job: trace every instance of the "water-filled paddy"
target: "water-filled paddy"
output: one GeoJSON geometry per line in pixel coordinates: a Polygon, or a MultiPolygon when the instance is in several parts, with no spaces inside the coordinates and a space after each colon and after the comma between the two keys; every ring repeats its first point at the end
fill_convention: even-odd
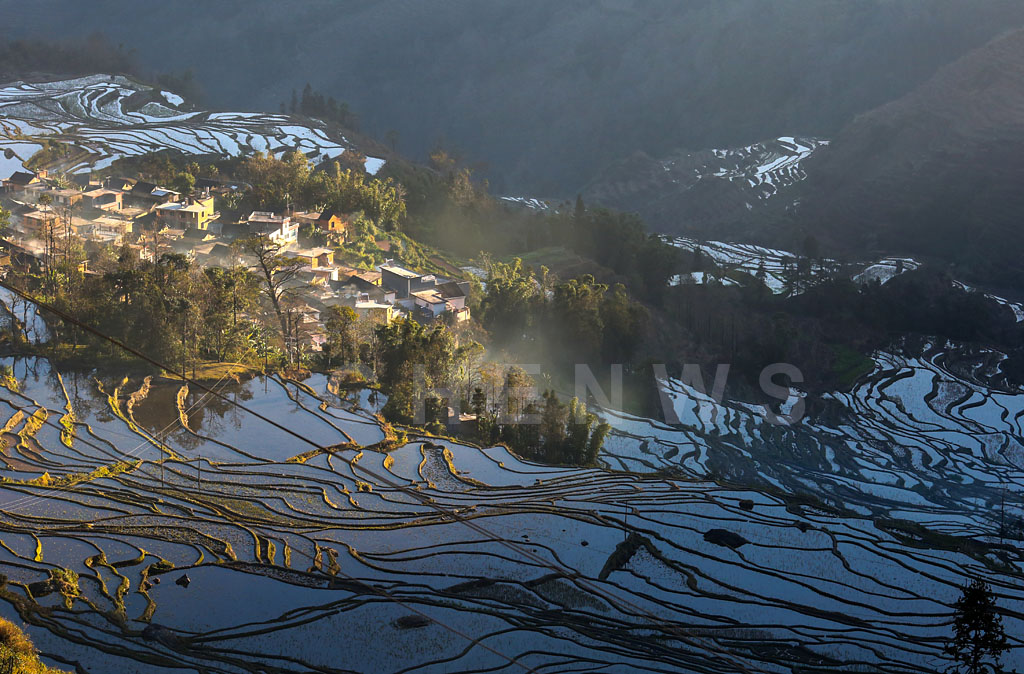
{"type": "MultiPolygon", "coordinates": [[[[357,443],[293,463],[312,446],[238,409],[192,390],[185,399],[186,428],[176,405],[178,384],[145,382],[54,372],[44,359],[10,359],[20,391],[0,390],[5,414],[48,412],[29,438],[35,450],[8,444],[3,453],[19,468],[0,472],[16,482],[0,482],[0,565],[7,576],[4,615],[20,605],[37,645],[92,672],[183,669],[248,673],[275,666],[282,671],[520,671],[529,668],[623,671],[781,671],[827,661],[832,672],[860,662],[881,671],[934,672],[960,583],[974,573],[990,579],[1004,608],[1024,613],[1024,590],[1016,549],[995,547],[985,559],[928,544],[847,511],[756,489],[724,487],[683,472],[657,474],[672,460],[662,453],[635,454],[651,464],[643,473],[549,467],[526,462],[502,448],[479,448],[447,442],[432,450],[414,438],[387,456],[369,447],[385,436],[371,412],[354,410],[327,390],[326,379],[315,377],[300,386],[267,377],[223,384],[224,393],[323,446],[357,443]],[[78,572],[80,593],[67,608],[58,592],[35,598],[47,615],[20,601],[57,566],[78,572]],[[80,477],[61,484],[27,483],[44,474],[80,477]],[[712,531],[727,531],[741,541],[736,548],[721,544],[712,531]],[[68,408],[74,413],[74,436],[61,435],[68,408]],[[132,462],[123,471],[101,472],[120,461],[132,462]],[[804,645],[769,650],[765,642],[804,645]]],[[[1015,470],[977,457],[950,457],[927,438],[944,438],[910,409],[907,388],[900,416],[859,389],[848,394],[848,402],[880,409],[842,438],[851,446],[833,460],[847,472],[825,478],[778,463],[764,473],[785,486],[800,480],[834,500],[843,477],[865,501],[863,485],[882,456],[866,435],[915,428],[919,450],[971,464],[983,477],[1015,470]],[[866,447],[862,456],[850,456],[858,442],[866,447]]],[[[673,428],[634,418],[622,426],[603,461],[612,465],[640,445],[641,430],[665,447],[699,441],[709,462],[728,456],[764,457],[755,420],[738,409],[717,418],[734,432],[711,443],[698,427],[673,428]]],[[[883,466],[891,474],[931,486],[900,505],[906,519],[962,530],[983,501],[984,490],[948,509],[941,502],[969,492],[941,482],[932,461],[883,466]]],[[[1024,627],[1018,613],[1007,616],[1007,631],[1017,639],[1024,627]]],[[[986,418],[990,425],[1012,423],[1013,414],[986,418]]],[[[826,431],[813,426],[802,433],[821,439],[826,431]]],[[[887,385],[925,386],[906,377],[887,385]]]]}

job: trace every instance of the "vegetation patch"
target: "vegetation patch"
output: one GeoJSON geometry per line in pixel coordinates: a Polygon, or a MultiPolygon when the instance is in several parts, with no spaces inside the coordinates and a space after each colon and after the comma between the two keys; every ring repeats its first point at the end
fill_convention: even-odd
{"type": "Polygon", "coordinates": [[[40,661],[34,646],[23,630],[13,623],[5,619],[0,619],[0,674],[63,674],[63,670],[48,667],[40,661]]]}
{"type": "Polygon", "coordinates": [[[733,549],[737,549],[750,542],[739,534],[723,529],[712,529],[704,534],[704,540],[713,544],[733,549]]]}

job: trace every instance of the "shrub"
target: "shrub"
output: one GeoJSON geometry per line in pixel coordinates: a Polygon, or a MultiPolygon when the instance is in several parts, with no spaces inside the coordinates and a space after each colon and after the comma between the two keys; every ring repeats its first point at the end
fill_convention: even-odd
{"type": "Polygon", "coordinates": [[[33,645],[27,635],[16,625],[0,617],[0,674],[62,674],[62,670],[47,667],[40,661],[33,645]]]}

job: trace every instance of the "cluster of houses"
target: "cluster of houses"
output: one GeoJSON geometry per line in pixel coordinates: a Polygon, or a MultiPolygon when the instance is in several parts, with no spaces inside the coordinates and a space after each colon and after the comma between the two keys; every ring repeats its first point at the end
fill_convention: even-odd
{"type": "Polygon", "coordinates": [[[470,310],[467,303],[470,288],[467,282],[411,271],[388,261],[374,270],[361,270],[333,263],[333,250],[323,248],[296,251],[296,256],[303,264],[293,282],[302,286],[304,301],[297,309],[303,326],[298,339],[313,350],[320,350],[327,336],[322,319],[324,310],[332,306],[347,306],[352,308],[360,319],[372,324],[389,323],[397,317],[402,316],[428,324],[440,319],[458,323],[470,319],[470,310]]]}
{"type": "Polygon", "coordinates": [[[4,240],[9,251],[40,259],[46,255],[47,237],[77,236],[88,252],[111,246],[127,247],[139,260],[151,261],[164,252],[184,253],[201,266],[230,267],[247,261],[233,242],[258,233],[281,245],[283,252],[299,266],[291,282],[302,301],[295,309],[301,317],[301,339],[311,350],[319,350],[327,337],[320,317],[331,305],[351,306],[360,317],[375,322],[389,322],[402,315],[427,324],[440,319],[456,323],[470,319],[468,282],[408,270],[389,260],[372,271],[336,263],[334,247],[302,247],[298,231],[312,224],[332,244],[343,244],[351,234],[352,220],[348,215],[331,211],[279,213],[258,210],[232,222],[223,222],[215,207],[215,198],[233,193],[239,186],[202,179],[196,181],[197,194],[191,197],[151,183],[124,178],[108,178],[100,182],[83,179],[83,184],[70,186],[51,180],[43,173],[17,172],[2,181],[0,199],[11,214],[11,228],[4,240]]]}

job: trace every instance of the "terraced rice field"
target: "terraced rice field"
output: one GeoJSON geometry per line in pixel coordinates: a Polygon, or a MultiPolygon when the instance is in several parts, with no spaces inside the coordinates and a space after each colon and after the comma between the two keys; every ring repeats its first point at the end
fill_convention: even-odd
{"type": "MultiPolygon", "coordinates": [[[[725,273],[736,272],[746,276],[759,278],[774,294],[792,292],[786,281],[786,265],[795,265],[800,256],[789,251],[740,242],[702,241],[685,237],[664,237],[667,242],[685,251],[692,252],[698,249],[725,273]]],[[[849,265],[846,269],[850,274],[850,279],[861,284],[875,282],[883,284],[905,272],[920,268],[920,263],[912,258],[886,257],[880,260],[849,265]]],[[[1024,321],[1024,305],[992,294],[984,294],[988,298],[1012,311],[1017,322],[1024,321]]],[[[669,280],[672,285],[687,282],[699,284],[707,282],[710,275],[700,271],[683,276],[676,276],[669,280]]],[[[821,274],[821,267],[837,267],[834,260],[825,259],[812,268],[811,275],[821,274]]],[[[726,285],[736,285],[735,281],[727,276],[713,275],[714,281],[726,285]]],[[[954,280],[954,285],[964,292],[979,292],[974,288],[954,280]]]]}
{"type": "Polygon", "coordinates": [[[672,245],[691,252],[699,248],[701,253],[725,271],[736,271],[752,277],[759,276],[765,285],[774,293],[782,293],[787,292],[785,273],[786,266],[795,264],[798,256],[790,252],[751,244],[716,241],[701,241],[684,237],[676,237],[669,240],[672,245]]]}
{"type": "MultiPolygon", "coordinates": [[[[346,138],[335,136],[320,122],[283,115],[246,112],[212,112],[196,110],[175,94],[155,89],[121,76],[94,75],[70,80],[31,83],[16,82],[0,86],[0,174],[6,177],[39,151],[46,140],[53,139],[72,145],[77,149],[57,167],[61,172],[76,173],[107,167],[116,159],[171,148],[187,154],[237,156],[260,151],[279,154],[287,150],[300,150],[316,161],[338,157],[352,146],[346,138]]],[[[365,163],[366,170],[373,175],[384,165],[383,159],[368,157],[365,163]]]]}
{"type": "Polygon", "coordinates": [[[757,200],[767,200],[784,189],[807,178],[802,163],[818,149],[828,145],[830,141],[814,138],[798,138],[786,136],[740,148],[712,150],[714,161],[700,174],[743,184],[757,200]]]}
{"type": "MultiPolygon", "coordinates": [[[[926,360],[881,359],[877,373],[837,403],[864,417],[827,426],[824,419],[781,431],[760,422],[756,409],[684,402],[679,384],[666,384],[686,429],[617,414],[604,470],[548,467],[527,462],[504,450],[415,438],[386,454],[373,448],[387,433],[368,410],[379,403],[364,393],[339,398],[322,375],[299,384],[271,378],[218,382],[217,390],[309,439],[307,444],[238,407],[173,382],[56,371],[43,358],[3,358],[15,377],[0,389],[4,471],[0,470],[0,565],[8,581],[0,592],[0,614],[25,623],[39,648],[88,672],[223,672],[434,671],[936,672],[946,665],[941,652],[959,587],[969,575],[992,582],[1015,648],[1009,664],[1023,665],[1024,589],[1018,544],[999,541],[992,531],[992,500],[1002,485],[1019,485],[1020,398],[948,372],[937,346],[926,360]],[[50,579],[59,568],[78,573],[77,591],[50,579]],[[921,529],[882,516],[920,522],[921,529]]],[[[1004,498],[1019,508],[1020,495],[1011,488],[1004,498]]]]}
{"type": "Polygon", "coordinates": [[[695,477],[719,475],[745,483],[757,482],[793,493],[807,492],[838,508],[872,516],[905,518],[954,535],[998,538],[999,523],[1024,514],[1024,396],[1021,391],[991,384],[998,380],[1002,354],[981,351],[968,358],[955,344],[929,345],[923,357],[913,358],[886,353],[875,353],[876,369],[850,392],[829,394],[823,411],[787,426],[767,424],[764,407],[734,403],[718,403],[677,380],[663,382],[663,393],[682,426],[670,426],[615,413],[616,436],[608,444],[607,463],[616,468],[642,472],[673,469],[695,477]]]}

